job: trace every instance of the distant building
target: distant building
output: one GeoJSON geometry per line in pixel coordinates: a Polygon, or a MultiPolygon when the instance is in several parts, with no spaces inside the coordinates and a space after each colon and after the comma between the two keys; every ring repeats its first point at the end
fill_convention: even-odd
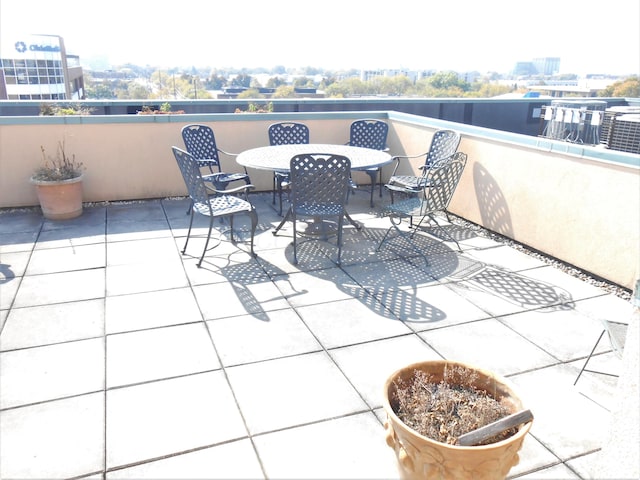
{"type": "Polygon", "coordinates": [[[559,73],[560,67],[560,57],[543,57],[541,58],[535,58],[533,61],[536,71],[539,74],[547,76],[551,76],[559,73]]]}
{"type": "Polygon", "coordinates": [[[15,100],[76,100],[84,98],[84,79],[78,56],[67,54],[62,37],[51,35],[24,35],[11,38],[3,38],[0,44],[0,99],[15,100]]]}
{"type": "Polygon", "coordinates": [[[533,59],[533,61],[521,62],[517,62],[512,73],[517,76],[531,76],[536,75],[551,76],[559,73],[560,67],[560,57],[542,57],[533,59]]]}

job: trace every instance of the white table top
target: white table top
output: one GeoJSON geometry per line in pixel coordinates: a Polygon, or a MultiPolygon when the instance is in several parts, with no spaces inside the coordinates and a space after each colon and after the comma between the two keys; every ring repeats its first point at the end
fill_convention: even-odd
{"type": "Polygon", "coordinates": [[[334,144],[289,144],[283,145],[259,147],[242,152],[237,157],[237,163],[245,167],[266,170],[288,171],[290,167],[290,161],[293,156],[306,153],[316,153],[342,155],[350,159],[352,169],[373,168],[382,166],[391,162],[393,158],[386,152],[365,148],[334,144]]]}

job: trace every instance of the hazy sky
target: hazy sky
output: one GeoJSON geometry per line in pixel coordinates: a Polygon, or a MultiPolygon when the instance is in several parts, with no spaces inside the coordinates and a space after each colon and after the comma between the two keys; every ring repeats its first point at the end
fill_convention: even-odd
{"type": "Polygon", "coordinates": [[[640,74],[640,0],[541,0],[526,2],[507,0],[293,0],[190,0],[174,2],[155,0],[0,0],[0,39],[9,33],[58,35],[64,37],[67,53],[79,55],[82,60],[105,55],[112,64],[130,63],[155,66],[241,67],[308,66],[331,69],[354,68],[446,69],[509,72],[517,61],[529,61],[537,57],[561,57],[560,73],[591,73],[640,74]]]}

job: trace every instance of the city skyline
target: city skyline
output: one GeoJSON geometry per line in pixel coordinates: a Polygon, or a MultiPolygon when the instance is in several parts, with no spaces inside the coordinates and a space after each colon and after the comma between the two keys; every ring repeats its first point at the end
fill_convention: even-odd
{"type": "Polygon", "coordinates": [[[161,67],[270,68],[280,65],[293,68],[308,66],[330,70],[353,69],[373,69],[446,70],[509,73],[517,63],[543,57],[560,57],[560,73],[625,75],[640,74],[640,3],[636,0],[610,0],[604,10],[600,0],[566,1],[539,0],[536,10],[516,8],[507,0],[456,0],[440,3],[395,0],[391,10],[370,2],[328,0],[311,6],[290,0],[259,1],[249,0],[239,3],[193,0],[181,8],[163,9],[159,2],[113,0],[97,11],[88,11],[82,0],[1,0],[0,5],[0,41],[5,42],[19,34],[49,34],[63,37],[68,54],[79,55],[83,64],[101,58],[113,66],[128,63],[161,67]]]}

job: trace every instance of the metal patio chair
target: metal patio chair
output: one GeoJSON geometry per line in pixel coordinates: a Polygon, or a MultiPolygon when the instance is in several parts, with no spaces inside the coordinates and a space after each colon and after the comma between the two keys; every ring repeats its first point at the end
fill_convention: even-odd
{"type": "Polygon", "coordinates": [[[293,224],[293,243],[294,263],[298,264],[297,253],[298,221],[311,221],[310,226],[320,226],[315,233],[326,236],[326,222],[333,221],[336,226],[337,243],[338,251],[336,264],[340,264],[342,243],[342,230],[344,219],[347,215],[345,208],[349,188],[351,165],[350,160],[346,156],[318,153],[296,155],[291,159],[290,166],[291,190],[291,204],[287,213],[282,221],[273,232],[274,236],[287,220],[291,220],[293,224]]]}
{"type": "MultiPolygon", "coordinates": [[[[181,131],[182,136],[187,152],[197,161],[200,168],[208,169],[208,173],[202,176],[204,181],[212,183],[216,190],[226,190],[230,183],[240,181],[244,181],[246,185],[250,185],[251,181],[246,169],[242,172],[230,173],[223,171],[220,160],[220,153],[233,157],[238,155],[218,148],[213,130],[207,125],[194,124],[184,125],[181,131]]],[[[248,190],[244,188],[245,198],[248,190]]]]}
{"type": "MultiPolygon", "coordinates": [[[[270,125],[268,129],[268,133],[270,145],[301,144],[308,144],[310,141],[310,134],[309,129],[305,124],[293,122],[281,122],[270,125]]],[[[273,174],[273,199],[272,203],[275,204],[276,192],[279,197],[279,215],[282,215],[282,198],[283,190],[289,190],[290,184],[290,179],[289,172],[276,170],[273,174]]]]}
{"type": "MultiPolygon", "coordinates": [[[[387,142],[388,128],[388,124],[382,121],[373,119],[362,119],[353,122],[350,127],[350,138],[347,145],[384,151],[388,150],[387,142]]],[[[373,198],[374,194],[375,186],[380,177],[380,198],[382,195],[381,166],[375,168],[353,169],[353,171],[363,171],[371,178],[370,197],[370,207],[374,206],[373,198]]],[[[350,187],[358,188],[353,181],[350,187]]]]}
{"type": "Polygon", "coordinates": [[[576,385],[579,379],[584,372],[588,372],[608,376],[617,377],[619,375],[602,371],[587,369],[588,364],[605,333],[607,334],[612,349],[618,358],[622,358],[626,337],[628,327],[628,323],[622,322],[618,322],[607,320],[601,320],[604,327],[575,380],[573,385],[576,385]]]}
{"type": "Polygon", "coordinates": [[[186,185],[191,202],[191,214],[188,232],[182,252],[184,255],[190,238],[195,213],[210,217],[206,242],[201,256],[196,266],[200,267],[208,248],[215,218],[229,218],[229,233],[231,242],[235,244],[233,233],[233,225],[234,215],[245,214],[249,216],[251,221],[251,255],[255,258],[254,247],[254,237],[258,219],[254,206],[243,198],[234,194],[254,188],[250,183],[230,190],[212,190],[205,185],[198,161],[193,158],[191,154],[175,146],[172,149],[186,185]]]}
{"type": "Polygon", "coordinates": [[[445,213],[458,185],[467,161],[467,155],[461,152],[457,152],[451,156],[440,160],[428,168],[421,184],[421,189],[415,191],[416,195],[407,198],[399,202],[388,205],[383,214],[389,217],[392,225],[385,233],[377,249],[379,251],[391,231],[395,229],[400,235],[408,235],[410,240],[425,220],[429,219],[435,227],[456,244],[459,251],[462,251],[457,240],[450,235],[436,220],[435,214],[439,212],[445,213]],[[418,222],[412,230],[404,231],[399,228],[403,219],[409,219],[412,226],[414,217],[419,218],[418,222]]]}
{"type": "Polygon", "coordinates": [[[394,201],[394,192],[399,192],[411,196],[415,195],[423,190],[429,168],[443,159],[449,158],[456,152],[460,142],[460,133],[450,130],[438,130],[434,134],[427,152],[416,155],[394,157],[396,164],[389,180],[385,186],[390,193],[392,204],[394,201]],[[402,161],[421,157],[425,156],[425,163],[418,168],[423,172],[420,176],[410,175],[398,175],[397,171],[402,161]]]}

